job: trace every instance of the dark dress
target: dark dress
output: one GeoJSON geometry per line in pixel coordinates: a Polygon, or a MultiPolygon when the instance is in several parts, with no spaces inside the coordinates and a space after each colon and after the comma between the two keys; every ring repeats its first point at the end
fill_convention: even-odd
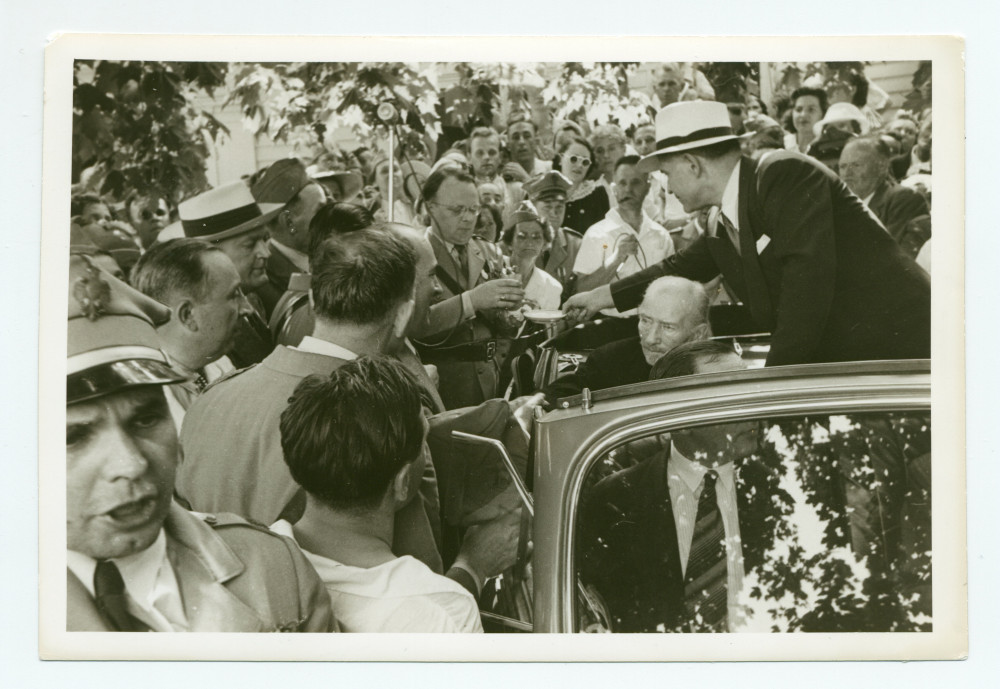
{"type": "Polygon", "coordinates": [[[596,186],[591,193],[582,198],[567,202],[564,225],[582,235],[593,224],[603,219],[610,209],[610,202],[605,188],[601,186],[596,186]]]}

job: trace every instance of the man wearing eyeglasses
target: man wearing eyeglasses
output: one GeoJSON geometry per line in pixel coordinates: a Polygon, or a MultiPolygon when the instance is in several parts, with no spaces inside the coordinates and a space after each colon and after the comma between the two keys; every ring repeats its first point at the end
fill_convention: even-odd
{"type": "Polygon", "coordinates": [[[432,223],[428,235],[438,263],[437,276],[442,288],[440,300],[431,307],[425,327],[414,335],[419,339],[424,363],[437,364],[441,397],[448,409],[475,405],[497,396],[498,364],[498,341],[489,320],[500,311],[517,308],[522,304],[524,295],[519,279],[502,277],[503,258],[496,246],[473,236],[479,208],[478,191],[473,177],[461,169],[444,167],[431,174],[423,188],[423,194],[432,223]]]}

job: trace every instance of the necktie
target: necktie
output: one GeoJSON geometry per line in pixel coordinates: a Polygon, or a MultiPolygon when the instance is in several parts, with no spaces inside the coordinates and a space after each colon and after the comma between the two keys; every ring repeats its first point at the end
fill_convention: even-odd
{"type": "Polygon", "coordinates": [[[97,562],[94,574],[94,586],[96,603],[99,610],[115,631],[132,632],[149,631],[148,627],[129,613],[127,609],[127,601],[124,582],[116,565],[112,561],[104,560],[97,562]]]}
{"type": "Polygon", "coordinates": [[[464,286],[468,287],[468,276],[469,268],[467,252],[467,245],[454,245],[454,254],[459,270],[459,282],[464,286]]]}
{"type": "Polygon", "coordinates": [[[697,510],[696,521],[685,576],[685,604],[691,631],[727,631],[727,566],[724,527],[716,496],[717,473],[710,469],[705,475],[697,510]]]}
{"type": "Polygon", "coordinates": [[[728,236],[738,254],[741,254],[741,249],[739,233],[736,228],[725,214],[720,212],[719,217],[720,221],[726,230],[728,236]]]}

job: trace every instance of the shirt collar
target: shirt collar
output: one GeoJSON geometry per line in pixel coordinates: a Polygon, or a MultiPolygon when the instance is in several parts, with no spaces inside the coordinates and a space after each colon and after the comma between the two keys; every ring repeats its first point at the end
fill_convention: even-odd
{"type": "Polygon", "coordinates": [[[739,182],[741,166],[741,160],[738,160],[727,183],[722,197],[721,210],[737,230],[739,229],[739,200],[738,196],[739,192],[739,182]]]}
{"type": "Polygon", "coordinates": [[[649,230],[653,227],[653,219],[647,214],[645,210],[641,210],[641,223],[639,233],[620,215],[617,207],[609,210],[605,217],[615,223],[620,228],[633,234],[638,235],[649,230]]]}
{"type": "MultiPolygon", "coordinates": [[[[111,560],[118,568],[130,597],[136,601],[147,601],[154,588],[160,569],[167,560],[165,531],[161,528],[157,537],[151,546],[140,552],[121,558],[116,558],[111,560]]],[[[95,595],[93,579],[97,561],[88,555],[67,549],[67,566],[86,588],[91,595],[95,595]]]]}
{"type": "Polygon", "coordinates": [[[270,243],[278,252],[282,254],[298,268],[301,272],[308,272],[308,256],[304,253],[286,246],[271,238],[270,243]]]}
{"type": "Polygon", "coordinates": [[[300,351],[328,356],[350,361],[358,358],[357,354],[337,344],[310,336],[305,336],[298,346],[290,348],[300,351]]]}
{"type": "MultiPolygon", "coordinates": [[[[670,454],[668,464],[668,471],[678,476],[693,494],[695,493],[702,482],[705,474],[708,470],[705,466],[686,457],[677,450],[675,443],[671,443],[670,454]]],[[[722,485],[728,489],[735,484],[735,472],[733,463],[729,462],[714,468],[722,485]]]]}

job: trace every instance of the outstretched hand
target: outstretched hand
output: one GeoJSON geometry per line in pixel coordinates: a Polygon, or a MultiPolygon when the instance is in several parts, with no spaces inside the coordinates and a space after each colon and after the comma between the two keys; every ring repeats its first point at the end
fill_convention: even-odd
{"type": "Polygon", "coordinates": [[[562,309],[568,318],[577,323],[593,319],[603,308],[610,308],[614,306],[609,285],[604,285],[587,292],[583,292],[572,296],[564,303],[562,309]]]}

